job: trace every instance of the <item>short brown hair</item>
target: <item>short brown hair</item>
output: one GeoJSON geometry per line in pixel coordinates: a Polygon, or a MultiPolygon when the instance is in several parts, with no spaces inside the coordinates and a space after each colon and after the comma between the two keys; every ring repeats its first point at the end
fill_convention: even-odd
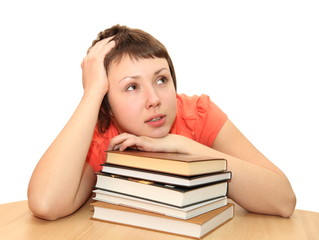
{"type": "MultiPolygon", "coordinates": [[[[167,60],[174,85],[176,91],[176,79],[174,67],[171,59],[164,45],[156,39],[151,35],[139,29],[134,29],[124,26],[116,25],[99,33],[96,39],[92,43],[91,47],[95,45],[100,40],[114,36],[113,39],[115,42],[115,46],[106,56],[104,60],[104,66],[107,73],[111,63],[115,61],[116,62],[120,62],[123,57],[127,55],[136,60],[144,58],[164,58],[167,60]]],[[[108,100],[107,94],[106,94],[101,104],[98,119],[98,124],[99,132],[105,132],[110,125],[111,119],[110,110],[110,106],[108,100]]]]}

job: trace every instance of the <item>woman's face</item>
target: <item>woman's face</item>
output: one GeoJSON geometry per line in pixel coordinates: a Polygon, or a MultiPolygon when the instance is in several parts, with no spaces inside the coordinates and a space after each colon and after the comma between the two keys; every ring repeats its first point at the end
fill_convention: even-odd
{"type": "Polygon", "coordinates": [[[139,59],[139,60],[132,59],[128,56],[124,56],[119,63],[111,63],[108,73],[109,86],[108,97],[114,122],[121,132],[127,132],[138,136],[159,137],[167,136],[174,122],[176,115],[176,94],[172,77],[166,59],[162,58],[139,59]]]}

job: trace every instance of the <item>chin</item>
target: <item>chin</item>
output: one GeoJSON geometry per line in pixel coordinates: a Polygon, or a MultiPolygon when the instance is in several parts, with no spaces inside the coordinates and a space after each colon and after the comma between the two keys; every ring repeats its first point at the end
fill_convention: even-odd
{"type": "Polygon", "coordinates": [[[143,135],[147,137],[156,138],[161,138],[167,136],[169,134],[169,130],[163,129],[155,129],[157,130],[149,131],[148,131],[144,134],[143,135]]]}

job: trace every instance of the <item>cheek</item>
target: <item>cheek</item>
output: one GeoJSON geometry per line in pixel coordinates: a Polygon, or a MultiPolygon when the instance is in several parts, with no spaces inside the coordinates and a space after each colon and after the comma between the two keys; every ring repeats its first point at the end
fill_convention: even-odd
{"type": "Polygon", "coordinates": [[[111,106],[112,112],[117,121],[121,123],[126,123],[127,121],[131,121],[135,119],[139,116],[138,111],[138,105],[131,101],[128,101],[128,99],[118,99],[118,101],[113,103],[111,106]]]}
{"type": "Polygon", "coordinates": [[[174,108],[176,108],[176,100],[177,102],[176,93],[174,89],[164,93],[162,97],[162,101],[164,101],[166,106],[168,106],[173,109],[174,108]]]}

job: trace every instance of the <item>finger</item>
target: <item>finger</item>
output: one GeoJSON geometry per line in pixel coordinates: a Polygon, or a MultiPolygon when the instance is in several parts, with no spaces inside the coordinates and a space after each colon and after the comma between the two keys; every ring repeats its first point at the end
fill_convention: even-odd
{"type": "Polygon", "coordinates": [[[96,61],[100,62],[104,60],[105,57],[111,49],[115,47],[115,41],[112,40],[112,36],[111,38],[104,39],[94,45],[91,49],[89,49],[88,53],[84,58],[82,61],[81,66],[82,70],[83,69],[85,65],[90,64],[92,61],[93,63],[96,61]]]}
{"type": "Polygon", "coordinates": [[[98,48],[102,46],[100,45],[105,45],[107,43],[112,39],[110,38],[107,38],[103,39],[97,42],[87,50],[91,52],[98,48]]]}
{"type": "Polygon", "coordinates": [[[155,151],[154,144],[155,143],[151,143],[150,138],[141,136],[137,136],[133,135],[132,136],[121,143],[119,150],[121,150],[123,151],[129,148],[131,148],[135,150],[146,151],[155,151]]]}
{"type": "MultiPolygon", "coordinates": [[[[83,60],[85,62],[90,62],[95,63],[96,61],[99,62],[103,62],[106,56],[115,46],[115,41],[112,41],[108,43],[103,45],[102,43],[101,46],[97,46],[97,48],[92,49],[85,57],[83,60]]],[[[82,68],[83,70],[83,66],[82,64],[82,68]]]]}
{"type": "Polygon", "coordinates": [[[109,150],[115,150],[113,151],[118,150],[120,149],[120,145],[116,145],[111,149],[109,150]]]}
{"type": "Polygon", "coordinates": [[[115,46],[115,41],[113,40],[107,39],[103,39],[97,46],[94,50],[94,53],[101,53],[103,55],[104,53],[104,55],[111,49],[115,46]]]}
{"type": "Polygon", "coordinates": [[[119,151],[123,151],[131,147],[135,147],[135,148],[137,147],[136,142],[137,138],[136,140],[136,136],[135,138],[130,138],[124,141],[120,144],[119,151]]]}
{"type": "Polygon", "coordinates": [[[115,42],[116,41],[112,40],[114,36],[111,37],[103,39],[95,44],[95,45],[88,50],[88,54],[94,54],[101,53],[105,55],[106,51],[107,52],[115,46],[115,42]]]}
{"type": "Polygon", "coordinates": [[[112,138],[109,144],[109,148],[108,148],[109,150],[116,149],[114,148],[118,145],[122,145],[124,141],[125,141],[129,138],[135,137],[134,135],[125,133],[123,133],[121,134],[116,136],[112,138]]]}

